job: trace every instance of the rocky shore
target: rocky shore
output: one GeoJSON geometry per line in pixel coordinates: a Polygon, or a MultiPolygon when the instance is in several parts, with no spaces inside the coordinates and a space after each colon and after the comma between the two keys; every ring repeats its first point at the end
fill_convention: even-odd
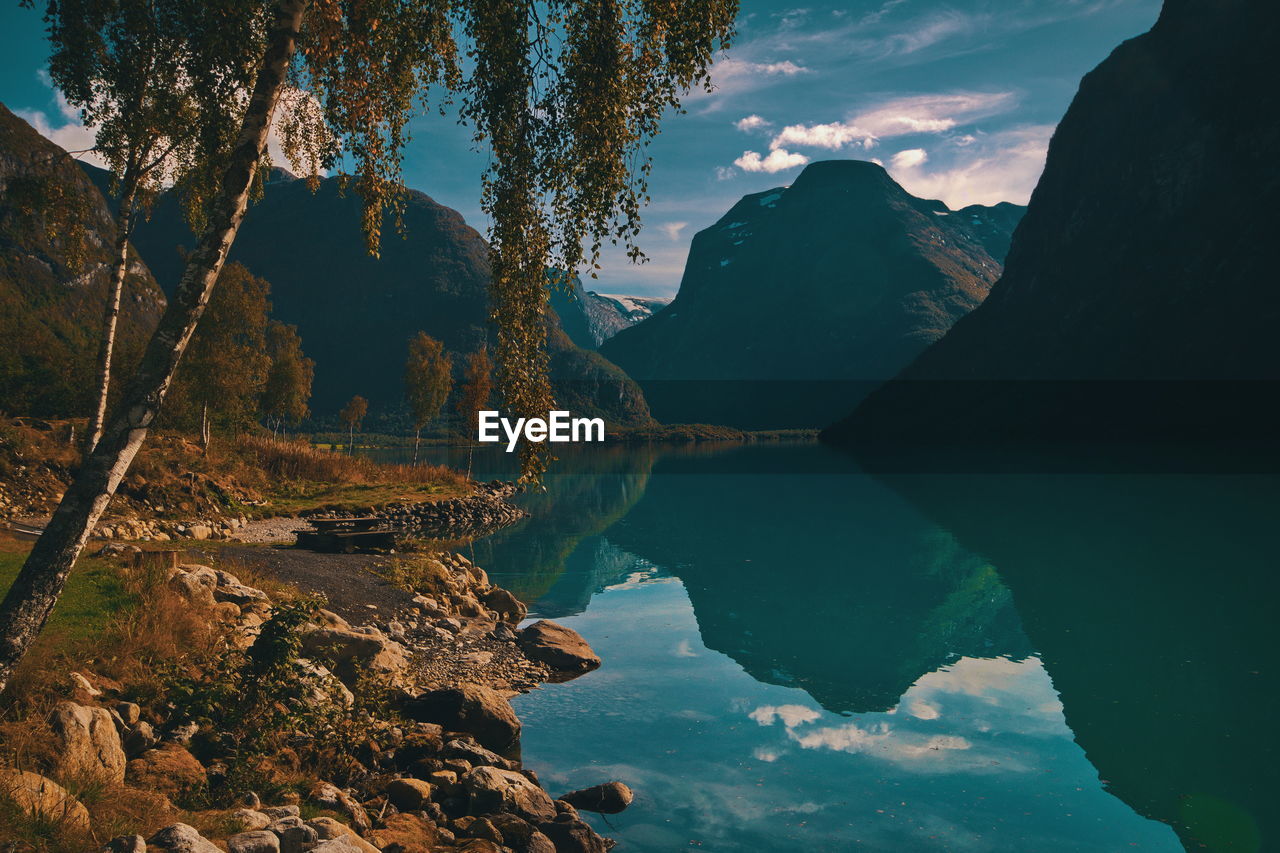
{"type": "Polygon", "coordinates": [[[388,525],[417,537],[444,540],[458,540],[478,537],[527,518],[527,512],[508,501],[520,488],[513,483],[496,480],[477,485],[474,493],[468,496],[432,502],[392,503],[357,511],[327,508],[303,515],[308,518],[343,518],[367,514],[385,519],[388,525]]]}
{"type": "MultiPolygon", "coordinates": [[[[70,676],[70,697],[57,703],[45,725],[49,759],[41,767],[0,768],[0,794],[22,810],[49,816],[95,840],[86,850],[189,853],[304,853],[469,851],[475,853],[598,853],[613,846],[580,818],[579,809],[610,813],[628,806],[632,792],[618,781],[554,798],[520,762],[520,723],[507,698],[544,682],[576,677],[601,665],[585,641],[568,628],[544,620],[519,629],[527,608],[462,555],[440,552],[415,562],[416,595],[404,606],[359,626],[312,600],[281,600],[219,568],[193,563],[160,567],[164,591],[226,632],[227,661],[242,660],[254,679],[238,681],[231,693],[244,707],[202,708],[187,695],[126,696],[119,685],[86,671],[70,676]],[[182,819],[105,840],[69,788],[84,789],[85,778],[183,803],[182,819]],[[232,720],[271,719],[279,731],[240,731],[232,720]],[[283,746],[257,755],[244,746],[265,734],[283,746]],[[264,717],[253,702],[279,704],[264,717]]],[[[112,544],[101,555],[120,561],[123,571],[154,571],[172,553],[144,554],[136,546],[112,544]]],[[[226,674],[205,672],[197,695],[226,674]]]]}

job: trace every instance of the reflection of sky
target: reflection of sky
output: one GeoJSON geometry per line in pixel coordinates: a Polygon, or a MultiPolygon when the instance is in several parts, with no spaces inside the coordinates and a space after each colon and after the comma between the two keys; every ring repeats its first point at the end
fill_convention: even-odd
{"type": "Polygon", "coordinates": [[[966,658],[920,678],[891,711],[844,716],[827,712],[801,690],[756,682],[729,658],[702,645],[694,612],[678,579],[629,576],[593,598],[586,612],[562,621],[584,634],[606,662],[600,670],[576,681],[550,686],[514,701],[525,724],[524,756],[554,794],[610,779],[624,780],[638,792],[634,806],[597,827],[624,843],[620,850],[664,851],[696,847],[715,851],[972,850],[1181,850],[1170,828],[1143,818],[1103,790],[1095,772],[1073,740],[1048,675],[1036,658],[1020,662],[966,658]]]}

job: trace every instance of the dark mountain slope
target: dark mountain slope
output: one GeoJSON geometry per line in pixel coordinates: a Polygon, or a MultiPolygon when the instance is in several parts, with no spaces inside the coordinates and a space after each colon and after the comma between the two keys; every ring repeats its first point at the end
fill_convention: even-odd
{"type": "Polygon", "coordinates": [[[1273,53],[1280,31],[1280,4],[1258,0],[1169,0],[1153,30],[1122,45],[1084,80],[1050,147],[1047,166],[1010,251],[1004,276],[981,306],[829,435],[835,440],[919,438],[943,440],[1029,436],[1107,437],[1268,434],[1276,422],[1272,389],[1225,380],[1280,380],[1280,296],[1274,258],[1274,201],[1280,188],[1280,95],[1274,85],[1273,53]]]}
{"type": "Polygon", "coordinates": [[[1002,267],[985,246],[1006,215],[981,217],[986,229],[981,235],[970,226],[975,217],[950,212],[944,204],[911,197],[879,165],[857,161],[828,161],[809,165],[791,186],[745,197],[716,223],[695,236],[678,296],[666,310],[605,342],[600,351],[649,388],[657,381],[698,381],[671,398],[676,414],[659,408],[654,395],[655,414],[662,420],[709,420],[747,425],[812,426],[819,412],[795,412],[791,383],[880,381],[893,375],[982,300],[1002,267]],[[769,408],[768,417],[793,418],[792,423],[744,424],[769,408]],[[763,382],[760,390],[752,391],[749,383],[763,382]]]}
{"type": "MultiPolygon", "coordinates": [[[[93,399],[95,368],[116,237],[115,226],[105,199],[64,151],[38,134],[31,126],[0,104],[0,408],[10,414],[62,416],[87,414],[93,399]],[[69,228],[53,223],[47,214],[56,205],[67,205],[78,224],[69,228]]],[[[134,257],[126,280],[118,332],[118,365],[132,365],[164,308],[164,298],[145,264],[134,257]]]]}
{"type": "MultiPolygon", "coordinates": [[[[385,225],[380,259],[367,255],[360,230],[360,199],[352,192],[343,192],[337,179],[324,179],[314,194],[304,182],[277,170],[261,201],[251,206],[229,257],[271,282],[275,317],[299,327],[306,353],[317,361],[313,409],[321,416],[335,412],[355,393],[367,397],[375,409],[397,406],[403,397],[403,372],[409,338],[422,329],[456,353],[472,352],[488,340],[487,288],[490,275],[487,244],[478,232],[466,224],[461,215],[419,192],[410,191],[403,217],[405,237],[398,235],[392,222],[385,225]]],[[[619,423],[648,423],[648,411],[638,387],[603,358],[572,345],[548,311],[553,374],[561,404],[581,413],[602,414],[619,423]]],[[[182,270],[178,248],[194,241],[179,215],[175,198],[164,198],[149,222],[140,227],[137,244],[164,286],[172,286],[182,270]]]]}

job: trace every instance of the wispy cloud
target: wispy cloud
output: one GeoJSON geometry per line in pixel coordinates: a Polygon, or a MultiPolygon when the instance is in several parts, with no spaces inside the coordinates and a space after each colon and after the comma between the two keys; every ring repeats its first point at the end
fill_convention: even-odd
{"type": "Polygon", "coordinates": [[[789,152],[780,148],[771,151],[768,155],[763,157],[760,153],[752,151],[745,151],[741,156],[733,161],[736,166],[746,172],[754,172],[773,173],[804,165],[809,162],[809,158],[802,154],[789,152]]]}
{"type": "Polygon", "coordinates": [[[785,727],[789,729],[806,723],[810,723],[820,719],[821,715],[817,710],[802,705],[788,704],[779,706],[768,705],[757,707],[748,713],[748,717],[763,726],[770,726],[776,721],[781,721],[785,727]]]}

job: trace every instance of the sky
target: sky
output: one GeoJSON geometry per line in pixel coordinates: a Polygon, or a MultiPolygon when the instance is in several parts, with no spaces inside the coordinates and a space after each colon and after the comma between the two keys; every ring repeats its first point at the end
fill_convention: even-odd
{"type": "MultiPolygon", "coordinates": [[[[849,0],[800,6],[795,0],[742,0],[736,40],[713,68],[714,93],[695,92],[685,100],[686,114],[669,116],[650,149],[654,163],[640,244],[649,262],[633,265],[620,252],[605,256],[598,280],[585,283],[597,292],[672,297],[677,290],[692,235],[715,222],[743,195],[790,184],[806,163],[829,158],[879,161],[909,192],[957,207],[1006,201],[1026,203],[1042,169],[1047,142],[1085,74],[1122,41],[1148,30],[1159,14],[1160,0],[849,0]]],[[[50,86],[45,72],[47,51],[39,12],[9,3],[0,12],[0,101],[68,150],[90,147],[92,135],[50,86]]],[[[488,225],[479,208],[480,177],[487,160],[453,119],[429,116],[414,120],[404,164],[406,184],[461,212],[482,233],[488,225]]]]}

